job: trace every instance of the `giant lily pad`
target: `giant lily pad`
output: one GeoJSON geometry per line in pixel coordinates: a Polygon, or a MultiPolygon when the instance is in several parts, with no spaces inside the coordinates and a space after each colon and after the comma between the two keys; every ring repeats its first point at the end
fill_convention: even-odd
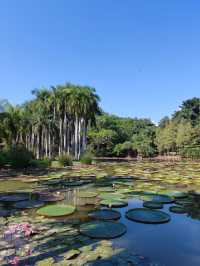
{"type": "Polygon", "coordinates": [[[103,188],[98,188],[97,191],[102,192],[113,192],[114,191],[113,188],[109,187],[101,187],[103,188]]]}
{"type": "Polygon", "coordinates": [[[56,194],[44,193],[45,194],[41,194],[39,200],[46,202],[55,202],[64,200],[64,195],[60,194],[56,194]]]}
{"type": "Polygon", "coordinates": [[[0,217],[6,217],[10,215],[10,211],[5,209],[0,209],[0,217]]]}
{"type": "Polygon", "coordinates": [[[64,216],[72,214],[75,210],[75,207],[70,205],[65,205],[57,204],[55,205],[50,205],[40,208],[37,212],[37,214],[49,217],[55,217],[64,216]]]}
{"type": "Polygon", "coordinates": [[[44,205],[44,202],[37,200],[24,200],[26,201],[21,201],[14,204],[15,208],[20,209],[29,209],[36,208],[40,207],[44,205]]]}
{"type": "Polygon", "coordinates": [[[169,221],[170,221],[170,216],[166,213],[161,211],[153,210],[142,208],[134,208],[136,209],[132,209],[126,212],[126,217],[131,220],[138,222],[145,223],[154,224],[165,223],[169,221]]]}
{"type": "Polygon", "coordinates": [[[170,197],[166,195],[157,195],[153,197],[153,201],[160,202],[158,203],[167,204],[175,202],[173,201],[175,200],[170,197]]]}
{"type": "Polygon", "coordinates": [[[21,194],[9,194],[11,195],[7,195],[0,197],[0,201],[7,202],[14,202],[23,201],[29,199],[29,195],[21,194]]]}
{"type": "Polygon", "coordinates": [[[99,239],[110,239],[118,237],[122,235],[126,232],[126,226],[120,223],[113,222],[109,221],[95,221],[93,222],[89,222],[81,225],[80,228],[80,233],[89,237],[99,239]]]}
{"type": "Polygon", "coordinates": [[[143,204],[144,207],[154,209],[162,209],[163,208],[163,204],[159,202],[153,201],[145,201],[143,204]]]}
{"type": "Polygon", "coordinates": [[[121,216],[121,214],[117,211],[105,209],[101,209],[103,210],[99,210],[89,213],[89,216],[93,218],[93,219],[102,220],[116,220],[120,218],[121,216]]]}
{"type": "Polygon", "coordinates": [[[114,200],[112,199],[119,200],[121,199],[125,197],[124,196],[123,194],[115,193],[100,193],[99,197],[102,199],[110,199],[114,200]]]}
{"type": "Polygon", "coordinates": [[[176,204],[185,206],[189,206],[193,205],[194,202],[192,198],[185,198],[183,199],[177,199],[175,202],[176,204]]]}
{"type": "Polygon", "coordinates": [[[170,212],[171,212],[179,214],[183,214],[187,212],[186,208],[183,206],[172,206],[169,208],[170,212]]]}
{"type": "Polygon", "coordinates": [[[68,187],[71,187],[80,186],[88,183],[86,182],[88,181],[79,180],[75,181],[63,182],[63,186],[64,185],[68,187]]]}
{"type": "Polygon", "coordinates": [[[127,202],[123,200],[109,199],[104,199],[106,200],[102,200],[100,203],[101,205],[109,207],[114,207],[118,208],[127,206],[128,204],[127,202]]]}
{"type": "Polygon", "coordinates": [[[92,198],[97,196],[98,194],[94,192],[79,192],[78,196],[81,198],[92,198]]]}

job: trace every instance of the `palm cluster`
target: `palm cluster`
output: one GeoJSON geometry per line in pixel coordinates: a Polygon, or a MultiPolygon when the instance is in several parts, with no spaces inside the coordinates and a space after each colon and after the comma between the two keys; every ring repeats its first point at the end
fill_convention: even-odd
{"type": "Polygon", "coordinates": [[[87,140],[87,129],[89,125],[94,125],[96,114],[100,113],[99,102],[100,100],[94,89],[89,87],[77,86],[68,83],[61,86],[51,87],[49,90],[45,89],[35,90],[31,93],[36,97],[32,100],[19,107],[10,107],[8,111],[0,114],[1,124],[0,128],[1,138],[9,145],[15,145],[21,143],[25,145],[27,149],[33,152],[38,159],[40,158],[47,157],[51,158],[54,156],[68,153],[74,155],[74,158],[78,160],[83,152],[86,150],[87,140]]]}

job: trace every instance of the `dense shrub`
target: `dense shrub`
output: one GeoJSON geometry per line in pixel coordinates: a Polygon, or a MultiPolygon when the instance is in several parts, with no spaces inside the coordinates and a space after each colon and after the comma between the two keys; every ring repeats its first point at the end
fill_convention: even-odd
{"type": "Polygon", "coordinates": [[[4,166],[5,166],[5,165],[7,162],[6,154],[4,152],[0,152],[0,168],[4,166]]]}
{"type": "Polygon", "coordinates": [[[73,161],[71,155],[65,154],[58,157],[58,162],[61,167],[70,166],[74,165],[73,164],[73,161]]]}
{"type": "Polygon", "coordinates": [[[18,146],[11,147],[7,152],[7,156],[9,164],[14,168],[25,168],[29,166],[33,158],[33,154],[29,151],[23,146],[22,145],[18,145],[18,146]]]}
{"type": "Polygon", "coordinates": [[[91,153],[86,153],[82,155],[81,160],[80,158],[81,163],[90,165],[91,163],[92,165],[93,157],[91,153]]]}
{"type": "Polygon", "coordinates": [[[200,159],[200,147],[196,147],[192,148],[193,147],[188,147],[180,150],[180,154],[184,157],[194,159],[200,159]]]}
{"type": "Polygon", "coordinates": [[[46,168],[51,166],[51,160],[49,159],[35,160],[34,159],[30,161],[30,166],[35,167],[42,168],[46,168]]]}

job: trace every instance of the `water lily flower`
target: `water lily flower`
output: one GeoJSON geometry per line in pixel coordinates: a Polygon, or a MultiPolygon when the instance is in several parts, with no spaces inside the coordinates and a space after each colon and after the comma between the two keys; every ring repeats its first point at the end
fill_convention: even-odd
{"type": "Polygon", "coordinates": [[[20,260],[19,257],[15,256],[17,257],[15,257],[9,261],[10,264],[18,266],[16,265],[18,265],[20,260]]]}

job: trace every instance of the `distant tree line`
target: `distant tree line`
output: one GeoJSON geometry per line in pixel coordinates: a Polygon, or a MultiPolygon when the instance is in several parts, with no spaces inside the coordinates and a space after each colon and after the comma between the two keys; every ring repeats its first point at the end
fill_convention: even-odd
{"type": "Polygon", "coordinates": [[[164,117],[157,126],[148,119],[143,119],[121,118],[113,115],[103,114],[97,118],[97,124],[96,128],[90,128],[88,135],[90,149],[98,156],[135,156],[150,157],[158,155],[180,154],[185,157],[200,158],[200,98],[193,98],[183,102],[178,111],[173,114],[171,118],[167,117],[164,117]]]}
{"type": "Polygon", "coordinates": [[[135,156],[150,157],[158,155],[180,154],[186,157],[200,158],[200,98],[195,98],[184,101],[178,110],[173,114],[171,118],[165,117],[160,121],[159,125],[155,125],[150,119],[124,118],[108,114],[100,110],[99,103],[100,99],[93,88],[83,86],[79,86],[68,83],[47,89],[34,90],[32,93],[34,98],[20,106],[12,106],[5,100],[0,102],[0,141],[1,149],[12,146],[23,145],[27,150],[32,152],[37,159],[42,158],[54,158],[66,154],[72,155],[78,161],[82,155],[87,152],[95,156],[104,157],[116,156],[119,157],[135,156]]]}

